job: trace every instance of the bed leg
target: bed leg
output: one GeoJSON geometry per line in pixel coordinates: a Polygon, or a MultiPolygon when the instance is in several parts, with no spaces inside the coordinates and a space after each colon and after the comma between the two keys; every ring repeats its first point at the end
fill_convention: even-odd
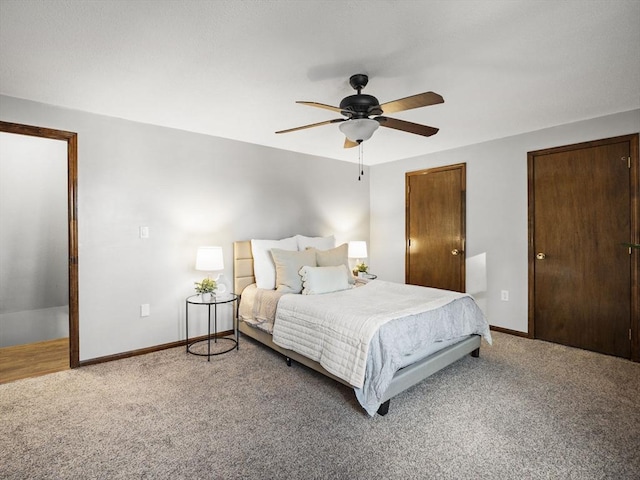
{"type": "Polygon", "coordinates": [[[377,412],[380,416],[384,416],[388,413],[390,404],[390,400],[385,401],[387,402],[382,403],[377,412]]]}
{"type": "Polygon", "coordinates": [[[286,362],[287,366],[291,367],[292,366],[292,362],[291,358],[287,357],[286,358],[286,362]]]}
{"type": "Polygon", "coordinates": [[[471,352],[471,356],[475,358],[478,358],[480,354],[480,348],[477,348],[471,352]]]}

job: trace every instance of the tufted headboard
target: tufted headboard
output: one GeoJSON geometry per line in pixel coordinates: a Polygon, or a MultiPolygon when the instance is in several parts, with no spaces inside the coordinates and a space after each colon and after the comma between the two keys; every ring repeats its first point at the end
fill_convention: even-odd
{"type": "Polygon", "coordinates": [[[251,241],[247,240],[248,241],[242,241],[234,242],[233,247],[234,245],[234,292],[237,294],[242,294],[242,292],[246,287],[255,282],[253,266],[253,259],[251,247],[251,241]]]}

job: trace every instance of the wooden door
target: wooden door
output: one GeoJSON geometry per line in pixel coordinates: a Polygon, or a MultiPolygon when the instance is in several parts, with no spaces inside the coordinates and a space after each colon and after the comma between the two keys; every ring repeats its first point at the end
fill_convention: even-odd
{"type": "Polygon", "coordinates": [[[530,266],[530,330],[536,338],[608,354],[629,358],[631,353],[632,291],[637,295],[637,286],[632,288],[632,280],[637,281],[632,249],[623,244],[638,238],[637,212],[634,207],[637,197],[636,168],[631,160],[631,137],[611,139],[528,153],[529,178],[530,266]]]}
{"type": "Polygon", "coordinates": [[[465,292],[465,212],[466,164],[455,165],[406,173],[406,254],[405,283],[465,292]]]}

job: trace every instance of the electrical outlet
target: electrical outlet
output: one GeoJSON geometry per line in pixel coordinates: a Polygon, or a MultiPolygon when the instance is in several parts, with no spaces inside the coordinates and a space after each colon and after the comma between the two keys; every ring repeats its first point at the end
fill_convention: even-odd
{"type": "Polygon", "coordinates": [[[140,317],[146,317],[150,315],[150,305],[148,304],[141,304],[140,307],[140,317]]]}
{"type": "Polygon", "coordinates": [[[502,290],[501,293],[501,300],[504,301],[509,301],[509,291],[507,290],[502,290]]]}

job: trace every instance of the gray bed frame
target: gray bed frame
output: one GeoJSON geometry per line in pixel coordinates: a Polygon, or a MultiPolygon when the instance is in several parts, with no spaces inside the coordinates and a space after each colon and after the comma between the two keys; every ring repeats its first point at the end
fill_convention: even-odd
{"type": "MultiPolygon", "coordinates": [[[[475,357],[479,356],[481,337],[477,335],[473,335],[432,354],[421,360],[402,369],[397,372],[382,399],[382,404],[377,413],[383,416],[388,413],[391,398],[413,386],[447,366],[469,354],[475,357]]],[[[353,389],[353,386],[324,369],[320,364],[308,358],[293,351],[280,347],[273,342],[270,334],[249,325],[239,320],[238,328],[241,333],[258,341],[283,355],[290,366],[292,360],[304,365],[353,389]]],[[[241,295],[244,288],[256,282],[253,271],[253,260],[250,241],[234,242],[234,292],[241,295]]]]}

